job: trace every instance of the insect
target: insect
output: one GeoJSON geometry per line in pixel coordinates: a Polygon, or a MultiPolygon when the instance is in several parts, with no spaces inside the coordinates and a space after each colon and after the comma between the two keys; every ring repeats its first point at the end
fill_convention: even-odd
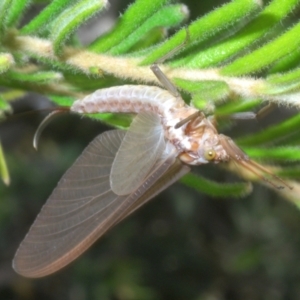
{"type": "Polygon", "coordinates": [[[42,209],[16,253],[13,263],[14,270],[25,277],[40,277],[48,275],[62,268],[78,257],[108,230],[188,172],[191,165],[225,162],[232,160],[264,179],[271,176],[270,184],[278,186],[273,181],[285,183],[266,169],[253,161],[228,137],[217,132],[212,119],[206,117],[195,108],[188,105],[183,101],[176,89],[155,63],[151,68],[167,90],[154,86],[142,86],[126,85],[98,90],[81,100],[75,101],[70,110],[77,113],[115,112],[120,113],[136,113],[128,131],[114,130],[103,133],[93,140],[62,178],[42,209]]]}

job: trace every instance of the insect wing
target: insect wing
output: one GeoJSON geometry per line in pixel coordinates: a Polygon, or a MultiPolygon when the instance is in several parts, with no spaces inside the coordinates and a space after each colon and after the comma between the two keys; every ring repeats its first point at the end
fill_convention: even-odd
{"type": "Polygon", "coordinates": [[[162,164],[152,172],[147,179],[146,184],[151,185],[151,187],[145,191],[145,193],[135,201],[132,201],[132,203],[123,213],[121,217],[114,223],[116,224],[132,213],[151,199],[157,195],[162,191],[174,183],[190,171],[190,167],[182,164],[182,162],[178,159],[174,160],[174,156],[169,155],[171,156],[162,164]],[[170,161],[173,157],[173,163],[170,167],[170,161]]]}
{"type": "Polygon", "coordinates": [[[111,187],[114,192],[119,195],[128,195],[137,189],[142,183],[147,175],[161,156],[166,147],[166,144],[164,138],[164,132],[160,117],[156,114],[149,112],[142,112],[135,117],[121,144],[120,148],[113,163],[110,178],[111,187]]]}
{"type": "Polygon", "coordinates": [[[86,148],[82,154],[62,178],[44,206],[18,250],[14,259],[13,265],[15,270],[22,275],[29,277],[38,277],[47,275],[62,267],[71,261],[86,249],[97,239],[96,232],[101,221],[105,221],[106,217],[114,212],[118,206],[127,197],[118,197],[111,191],[109,183],[109,176],[112,163],[125,133],[120,131],[112,131],[103,134],[94,139],[92,143],[86,148]]]}
{"type": "MultiPolygon", "coordinates": [[[[174,152],[170,152],[162,156],[155,164],[154,170],[150,173],[139,188],[131,194],[126,196],[118,196],[111,191],[109,179],[112,164],[125,133],[117,130],[106,132],[99,136],[88,146],[70,169],[65,174],[48,200],[16,253],[13,264],[14,269],[23,276],[30,277],[42,277],[57,271],[75,259],[103,234],[110,228],[151,198],[158,193],[152,187],[158,185],[157,180],[167,174],[167,170],[173,166],[175,162],[174,152]]],[[[170,184],[166,182],[159,185],[161,190],[170,184]]]]}

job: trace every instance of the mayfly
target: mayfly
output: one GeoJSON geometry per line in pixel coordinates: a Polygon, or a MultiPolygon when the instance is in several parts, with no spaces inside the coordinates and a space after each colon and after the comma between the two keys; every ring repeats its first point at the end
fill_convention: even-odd
{"type": "Polygon", "coordinates": [[[176,89],[155,63],[151,68],[167,90],[155,86],[129,85],[100,89],[80,100],[75,101],[70,110],[79,114],[108,112],[137,114],[127,131],[114,130],[103,133],[93,140],[62,178],[52,193],[17,251],[13,263],[14,270],[25,277],[40,277],[48,275],[64,267],[79,256],[107,231],[160,192],[165,189],[189,171],[191,165],[202,165],[210,162],[217,163],[232,160],[264,179],[271,177],[270,183],[278,182],[285,183],[266,169],[253,161],[228,137],[217,132],[213,120],[184,102],[176,89]]]}

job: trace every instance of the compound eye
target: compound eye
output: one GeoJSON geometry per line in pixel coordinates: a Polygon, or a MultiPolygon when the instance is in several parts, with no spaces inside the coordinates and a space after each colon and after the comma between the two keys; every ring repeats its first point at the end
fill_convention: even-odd
{"type": "Polygon", "coordinates": [[[216,156],[216,151],[212,149],[208,149],[204,151],[204,158],[209,161],[215,160],[214,159],[216,156]]]}

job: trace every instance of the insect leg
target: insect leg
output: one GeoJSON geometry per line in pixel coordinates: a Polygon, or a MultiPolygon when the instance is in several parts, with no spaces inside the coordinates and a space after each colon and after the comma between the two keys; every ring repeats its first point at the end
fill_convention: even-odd
{"type": "Polygon", "coordinates": [[[166,60],[172,57],[176,54],[183,48],[185,47],[188,42],[190,38],[189,32],[187,28],[186,29],[186,36],[184,42],[179,45],[165,55],[160,58],[155,62],[150,67],[152,71],[157,78],[161,83],[173,96],[177,97],[181,96],[180,95],[176,87],[170,80],[162,71],[158,65],[162,63],[166,60]]]}
{"type": "Polygon", "coordinates": [[[249,111],[237,113],[234,113],[227,116],[218,116],[218,118],[228,118],[234,120],[246,120],[255,119],[259,121],[271,112],[276,108],[276,104],[272,103],[269,103],[263,107],[256,113],[249,111]]]}
{"type": "Polygon", "coordinates": [[[202,112],[198,111],[193,114],[182,120],[175,125],[174,128],[177,129],[181,127],[187,123],[199,117],[203,118],[201,119],[205,118],[204,114],[202,112]]]}
{"type": "Polygon", "coordinates": [[[268,104],[260,109],[257,113],[256,116],[257,119],[261,119],[263,118],[268,114],[275,109],[276,105],[277,104],[271,103],[268,104]]]}
{"type": "Polygon", "coordinates": [[[258,116],[259,115],[253,112],[249,111],[247,112],[245,112],[235,113],[229,116],[231,118],[229,119],[236,120],[249,120],[256,119],[258,116]]]}

